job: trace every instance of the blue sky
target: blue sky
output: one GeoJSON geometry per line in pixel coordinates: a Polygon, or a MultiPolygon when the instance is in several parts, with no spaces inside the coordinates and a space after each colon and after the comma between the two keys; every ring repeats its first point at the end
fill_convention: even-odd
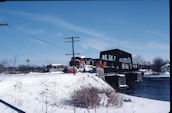
{"type": "Polygon", "coordinates": [[[66,53],[70,53],[71,49],[71,43],[65,43],[65,37],[78,36],[80,37],[80,42],[75,42],[75,48],[76,52],[80,52],[82,57],[83,56],[98,58],[100,51],[110,49],[118,48],[131,53],[133,56],[140,55],[146,60],[150,61],[156,57],[161,57],[165,59],[169,59],[169,22],[169,0],[163,0],[155,1],[153,0],[135,0],[131,1],[81,1],[75,1],[71,2],[67,1],[47,2],[4,2],[0,3],[0,23],[7,23],[14,28],[33,35],[43,40],[56,44],[64,49],[52,46],[48,44],[35,39],[21,32],[16,31],[7,27],[0,27],[0,59],[10,59],[17,58],[17,64],[26,64],[25,59],[30,57],[30,65],[44,65],[52,63],[58,63],[67,64],[71,56],[65,56],[66,53]]]}

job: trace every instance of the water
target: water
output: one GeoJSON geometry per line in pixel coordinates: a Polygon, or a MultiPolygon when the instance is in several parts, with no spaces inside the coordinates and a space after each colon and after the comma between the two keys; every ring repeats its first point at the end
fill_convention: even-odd
{"type": "Polygon", "coordinates": [[[166,101],[170,101],[170,80],[169,76],[168,78],[157,77],[159,78],[143,78],[143,82],[138,83],[134,83],[129,89],[121,91],[124,93],[135,96],[147,98],[152,99],[166,101]]]}

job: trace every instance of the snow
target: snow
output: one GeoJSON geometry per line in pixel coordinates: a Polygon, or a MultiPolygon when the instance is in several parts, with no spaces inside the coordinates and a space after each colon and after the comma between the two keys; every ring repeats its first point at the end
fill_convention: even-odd
{"type": "Polygon", "coordinates": [[[166,64],[162,66],[161,69],[162,72],[167,72],[165,71],[170,72],[170,64],[166,64]]]}
{"type": "Polygon", "coordinates": [[[156,78],[161,77],[170,77],[170,73],[169,72],[165,72],[163,73],[162,73],[158,75],[151,75],[153,74],[144,75],[144,77],[152,77],[156,78]]]}
{"type": "Polygon", "coordinates": [[[119,85],[120,88],[124,87],[124,88],[129,86],[125,84],[123,85],[119,85]]]}
{"type": "Polygon", "coordinates": [[[61,64],[51,64],[51,66],[64,66],[61,64]]]}
{"type": "Polygon", "coordinates": [[[169,74],[171,73],[167,72],[162,73],[164,74],[171,75],[169,74]]]}
{"type": "Polygon", "coordinates": [[[0,112],[4,113],[2,112],[2,108],[5,109],[6,113],[18,113],[12,109],[10,109],[5,105],[1,103],[0,104],[0,112]]]}
{"type": "Polygon", "coordinates": [[[110,75],[109,73],[104,76],[114,76],[125,77],[125,74],[112,73],[110,75]]]}
{"type": "Polygon", "coordinates": [[[117,74],[117,76],[125,77],[124,76],[126,75],[122,74],[117,74]]]}
{"type": "Polygon", "coordinates": [[[96,67],[92,65],[85,65],[85,71],[89,72],[90,70],[90,72],[94,70],[92,69],[96,67]]]}
{"type": "Polygon", "coordinates": [[[85,56],[81,56],[80,58],[87,58],[85,56]]]}
{"type": "MultiPolygon", "coordinates": [[[[72,113],[74,112],[74,108],[73,106],[65,105],[63,100],[67,100],[71,98],[71,94],[76,90],[80,89],[84,87],[95,87],[99,89],[112,89],[107,83],[93,74],[87,73],[78,73],[75,75],[71,74],[57,73],[31,73],[27,74],[0,74],[0,99],[1,99],[9,103],[26,112],[27,113],[44,113],[46,110],[46,101],[48,102],[47,107],[47,113],[72,113]]],[[[121,108],[107,107],[100,106],[99,108],[93,109],[75,108],[75,113],[87,113],[89,110],[89,113],[95,113],[95,109],[97,113],[111,113],[168,113],[170,109],[170,103],[168,102],[161,101],[142,98],[138,97],[130,96],[125,94],[119,93],[119,95],[125,99],[131,99],[131,102],[124,102],[123,106],[121,108]]],[[[0,103],[0,113],[14,113],[16,112],[10,109],[6,106],[0,103]]]]}
{"type": "Polygon", "coordinates": [[[148,71],[148,69],[139,69],[139,71],[143,72],[148,71]]]}
{"type": "Polygon", "coordinates": [[[134,113],[132,112],[137,113],[168,113],[170,110],[170,102],[161,101],[149,99],[139,97],[129,96],[130,95],[120,94],[123,95],[127,98],[131,98],[131,103],[128,103],[130,102],[124,104],[123,108],[127,110],[129,111],[126,113],[134,113]]]}
{"type": "Polygon", "coordinates": [[[139,69],[140,72],[144,72],[144,75],[148,75],[153,74],[153,72],[150,68],[150,70],[146,69],[139,69]]]}

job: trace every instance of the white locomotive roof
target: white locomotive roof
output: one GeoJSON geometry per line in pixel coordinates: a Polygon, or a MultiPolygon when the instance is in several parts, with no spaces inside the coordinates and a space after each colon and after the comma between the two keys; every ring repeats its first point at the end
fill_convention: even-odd
{"type": "Polygon", "coordinates": [[[51,66],[61,66],[63,64],[51,64],[51,66]]]}

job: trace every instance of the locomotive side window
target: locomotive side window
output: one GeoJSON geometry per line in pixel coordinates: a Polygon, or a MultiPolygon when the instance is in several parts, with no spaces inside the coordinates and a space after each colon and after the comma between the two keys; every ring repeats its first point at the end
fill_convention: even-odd
{"type": "Polygon", "coordinates": [[[129,64],[125,63],[122,63],[122,69],[129,69],[129,64]]]}
{"type": "Polygon", "coordinates": [[[113,55],[110,55],[109,53],[109,61],[113,61],[113,55]]]}
{"type": "Polygon", "coordinates": [[[131,58],[129,57],[127,58],[119,58],[119,62],[126,63],[131,63],[131,58]]]}
{"type": "Polygon", "coordinates": [[[100,59],[106,60],[107,59],[107,55],[102,55],[102,58],[100,59]]]}
{"type": "Polygon", "coordinates": [[[122,64],[122,69],[132,69],[132,65],[131,58],[129,57],[125,58],[119,58],[119,62],[123,63],[122,64]]]}
{"type": "Polygon", "coordinates": [[[106,55],[102,55],[101,58],[103,60],[111,61],[115,61],[116,60],[116,56],[109,54],[104,54],[106,55]]]}
{"type": "Polygon", "coordinates": [[[116,59],[116,56],[113,56],[113,61],[117,60],[116,59]]]}

